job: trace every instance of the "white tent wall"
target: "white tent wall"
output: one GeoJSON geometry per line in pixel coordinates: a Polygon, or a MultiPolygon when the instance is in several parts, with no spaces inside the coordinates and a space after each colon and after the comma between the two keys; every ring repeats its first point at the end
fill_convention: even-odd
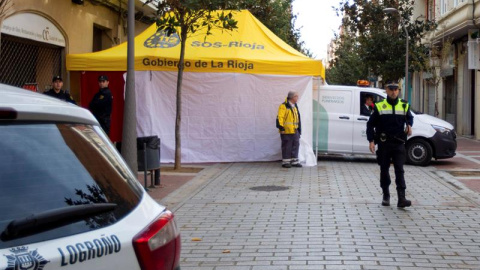
{"type": "MultiPolygon", "coordinates": [[[[312,76],[289,76],[230,73],[199,73],[185,72],[183,76],[181,133],[182,139],[182,163],[219,162],[273,161],[281,159],[281,143],[278,131],[275,127],[275,120],[279,105],[285,100],[289,90],[299,91],[299,102],[302,124],[302,134],[299,159],[307,166],[316,166],[316,160],[312,148],[312,76]]],[[[137,131],[138,137],[157,135],[161,140],[161,162],[173,162],[175,149],[176,88],[177,72],[154,71],[135,71],[135,82],[137,109],[137,131]]]]}

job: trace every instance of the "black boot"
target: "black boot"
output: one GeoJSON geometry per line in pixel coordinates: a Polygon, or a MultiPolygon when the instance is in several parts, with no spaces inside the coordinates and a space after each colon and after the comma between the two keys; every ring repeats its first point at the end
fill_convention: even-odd
{"type": "Polygon", "coordinates": [[[411,201],[406,199],[405,194],[405,190],[397,190],[398,198],[398,200],[397,207],[402,208],[406,207],[410,207],[411,205],[411,201]]]}
{"type": "Polygon", "coordinates": [[[390,206],[390,194],[388,189],[383,189],[383,193],[382,206],[390,206]]]}

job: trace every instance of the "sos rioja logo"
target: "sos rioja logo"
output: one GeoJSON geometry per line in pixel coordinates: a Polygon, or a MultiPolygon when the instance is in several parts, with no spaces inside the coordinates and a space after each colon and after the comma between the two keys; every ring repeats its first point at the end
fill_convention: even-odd
{"type": "Polygon", "coordinates": [[[180,42],[180,39],[177,33],[174,33],[169,36],[168,37],[164,31],[157,32],[159,31],[157,31],[144,42],[144,46],[148,48],[169,48],[177,46],[180,42]]]}

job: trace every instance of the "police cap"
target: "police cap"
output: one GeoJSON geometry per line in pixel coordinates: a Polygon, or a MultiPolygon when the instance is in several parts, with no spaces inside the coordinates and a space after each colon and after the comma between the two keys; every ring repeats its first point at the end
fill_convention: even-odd
{"type": "Polygon", "coordinates": [[[108,81],[108,77],[106,75],[102,75],[98,77],[98,81],[108,81]]]}
{"type": "Polygon", "coordinates": [[[387,80],[386,83],[386,87],[391,90],[395,90],[399,88],[399,86],[397,82],[393,80],[387,80]]]}

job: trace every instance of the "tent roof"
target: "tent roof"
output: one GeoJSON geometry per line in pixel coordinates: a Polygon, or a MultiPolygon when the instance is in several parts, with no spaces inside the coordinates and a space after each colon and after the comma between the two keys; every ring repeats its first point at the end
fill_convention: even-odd
{"type": "MultiPolygon", "coordinates": [[[[275,35],[248,11],[233,11],[238,28],[232,31],[213,29],[212,34],[205,38],[205,30],[198,32],[193,36],[187,38],[185,54],[185,72],[228,72],[262,74],[303,75],[324,76],[325,71],[321,61],[312,59],[295,50],[275,35]]],[[[162,32],[157,32],[155,23],[135,38],[135,70],[147,70],[176,71],[180,55],[180,39],[176,33],[168,37],[162,32]]],[[[84,71],[125,71],[127,67],[127,42],[100,52],[81,54],[73,54],[67,55],[67,69],[71,71],[75,70],[84,71]]]]}

